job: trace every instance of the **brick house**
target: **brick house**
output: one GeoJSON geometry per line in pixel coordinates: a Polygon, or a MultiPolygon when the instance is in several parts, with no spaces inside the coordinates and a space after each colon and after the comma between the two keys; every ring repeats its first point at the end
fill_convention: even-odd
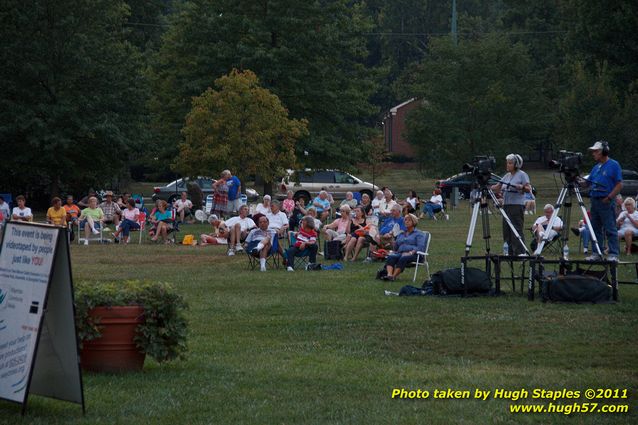
{"type": "Polygon", "coordinates": [[[404,156],[413,159],[415,155],[412,146],[408,143],[407,139],[405,121],[408,113],[419,106],[420,102],[416,98],[412,98],[390,109],[383,119],[384,131],[384,140],[387,151],[392,154],[404,156]]]}

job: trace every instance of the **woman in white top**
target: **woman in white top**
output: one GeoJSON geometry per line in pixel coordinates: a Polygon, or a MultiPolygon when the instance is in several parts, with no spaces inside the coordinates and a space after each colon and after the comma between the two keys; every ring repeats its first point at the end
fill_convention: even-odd
{"type": "Polygon", "coordinates": [[[384,192],[380,190],[376,192],[376,196],[372,201],[371,203],[373,214],[378,215],[379,213],[380,205],[381,203],[384,199],[384,192]]]}
{"type": "Polygon", "coordinates": [[[264,195],[263,199],[263,203],[260,203],[256,206],[255,210],[255,214],[261,214],[266,215],[270,213],[271,211],[271,196],[269,195],[264,195]]]}
{"type": "Polygon", "coordinates": [[[621,212],[617,220],[617,226],[619,226],[618,235],[619,239],[625,238],[626,254],[631,256],[631,250],[633,238],[638,236],[638,212],[636,209],[636,202],[633,198],[629,197],[624,201],[624,204],[626,211],[621,212]]]}
{"type": "Polygon", "coordinates": [[[126,244],[128,243],[130,230],[140,230],[139,217],[140,213],[139,209],[135,207],[135,200],[130,197],[127,201],[127,207],[122,210],[122,217],[123,219],[118,229],[114,234],[114,237],[117,239],[121,233],[122,235],[122,243],[126,244]]]}
{"type": "Polygon", "coordinates": [[[412,190],[408,192],[408,195],[405,200],[400,202],[400,204],[403,208],[403,214],[404,216],[410,213],[414,213],[418,207],[419,199],[415,191],[412,190]]]}
{"type": "Polygon", "coordinates": [[[24,221],[31,222],[33,219],[33,217],[31,209],[25,206],[26,200],[23,195],[16,196],[16,199],[18,206],[13,208],[12,215],[12,220],[20,221],[24,221]]]}
{"type": "Polygon", "coordinates": [[[443,208],[443,199],[441,194],[441,190],[437,188],[438,189],[434,189],[433,194],[429,201],[425,203],[421,216],[426,214],[432,219],[436,220],[435,213],[439,211],[443,208]]]}

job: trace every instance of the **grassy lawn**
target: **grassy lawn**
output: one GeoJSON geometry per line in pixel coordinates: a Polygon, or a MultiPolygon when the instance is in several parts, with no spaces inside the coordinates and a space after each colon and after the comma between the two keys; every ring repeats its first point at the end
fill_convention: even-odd
{"type": "MultiPolygon", "coordinates": [[[[188,360],[159,365],[147,359],[143,373],[123,375],[83,374],[87,412],[84,418],[77,406],[34,396],[30,400],[27,416],[21,420],[18,406],[0,401],[0,424],[105,423],[182,423],[265,424],[348,423],[467,424],[488,423],[638,423],[637,403],[638,371],[636,335],[638,331],[638,285],[620,286],[620,303],[609,305],[577,305],[533,303],[504,283],[505,296],[476,298],[386,297],[383,289],[397,290],[412,279],[407,274],[395,283],[375,281],[374,276],[379,264],[347,264],[342,271],[294,272],[270,270],[265,273],[247,271],[245,256],[226,257],[223,248],[145,245],[72,246],[73,275],[75,280],[153,279],[171,282],[189,301],[190,349],[188,360]],[[507,400],[392,400],[390,391],[394,388],[429,390],[519,389],[580,390],[591,388],[626,388],[631,392],[629,400],[613,400],[609,403],[630,404],[629,414],[510,414],[507,400]]],[[[419,227],[432,232],[431,271],[458,266],[467,234],[469,210],[465,203],[451,214],[450,222],[421,221],[419,227]]],[[[493,250],[500,251],[501,219],[492,216],[493,250]]],[[[199,235],[206,227],[189,224],[181,232],[199,235]]],[[[480,255],[484,246],[477,229],[473,252],[480,255]]],[[[556,194],[547,178],[548,200],[556,194]]],[[[558,403],[588,402],[585,398],[558,403]]],[[[622,277],[635,279],[624,269],[622,277]]],[[[572,252],[576,252],[577,242],[572,240],[572,252]]],[[[536,402],[529,399],[516,402],[530,404],[536,402]]]]}

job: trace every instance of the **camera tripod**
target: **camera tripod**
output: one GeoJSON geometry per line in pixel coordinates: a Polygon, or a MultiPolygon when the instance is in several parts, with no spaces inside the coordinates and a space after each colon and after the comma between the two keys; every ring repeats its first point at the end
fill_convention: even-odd
{"type": "MultiPolygon", "coordinates": [[[[561,246],[563,247],[567,245],[569,239],[570,219],[571,215],[572,199],[573,194],[575,194],[582,212],[584,221],[591,235],[593,247],[595,247],[595,251],[602,259],[602,252],[599,245],[591,224],[590,220],[579,189],[575,183],[575,177],[567,181],[560,192],[554,210],[547,226],[546,232],[534,253],[535,256],[539,256],[542,252],[545,245],[549,240],[550,231],[548,230],[553,228],[555,220],[563,206],[565,210],[563,227],[561,231],[561,246]]],[[[562,259],[567,260],[562,252],[562,259]]]]}
{"type": "Polygon", "coordinates": [[[468,257],[471,248],[477,220],[480,212],[481,216],[483,237],[485,241],[485,252],[488,257],[490,254],[490,231],[488,206],[489,198],[491,198],[495,206],[499,211],[518,241],[524,249],[526,254],[530,254],[524,242],[508,216],[499,203],[493,191],[485,184],[481,184],[480,189],[480,195],[474,202],[471,220],[465,247],[465,256],[468,257]]]}

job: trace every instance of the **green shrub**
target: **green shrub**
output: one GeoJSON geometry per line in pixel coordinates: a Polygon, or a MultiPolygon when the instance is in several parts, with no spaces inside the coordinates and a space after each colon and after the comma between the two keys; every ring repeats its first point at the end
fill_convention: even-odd
{"type": "Polygon", "coordinates": [[[182,358],[187,350],[187,322],[184,316],[184,312],[188,307],[183,298],[167,283],[133,280],[113,282],[75,282],[75,293],[76,325],[80,343],[98,338],[101,334],[99,320],[95,320],[89,316],[89,311],[95,307],[104,306],[123,306],[138,305],[144,307],[144,321],[138,326],[135,341],[139,349],[159,362],[182,358]]]}

